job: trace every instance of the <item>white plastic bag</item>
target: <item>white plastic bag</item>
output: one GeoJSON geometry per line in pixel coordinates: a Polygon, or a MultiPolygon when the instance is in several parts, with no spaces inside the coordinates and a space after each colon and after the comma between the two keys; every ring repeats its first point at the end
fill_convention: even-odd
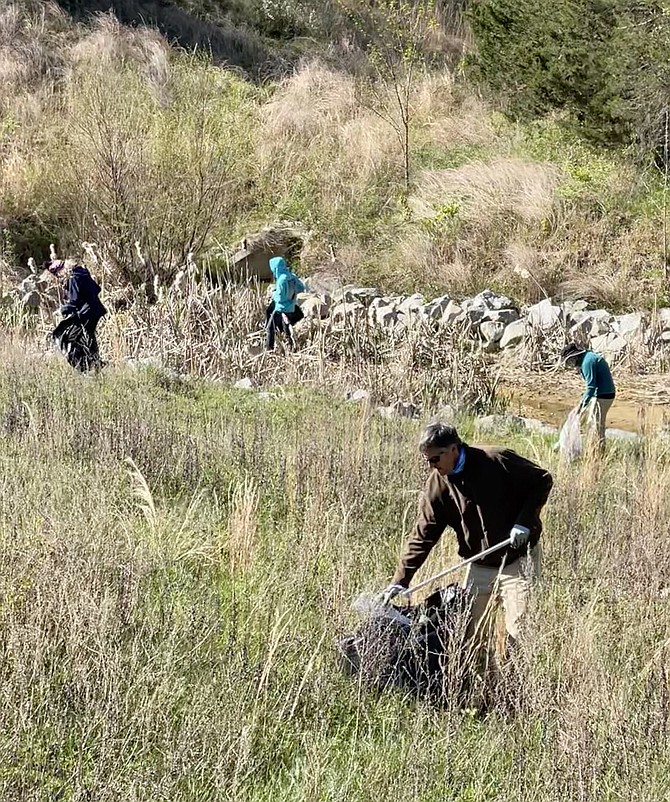
{"type": "Polygon", "coordinates": [[[563,458],[569,462],[574,460],[580,456],[582,452],[582,438],[580,430],[580,416],[577,410],[572,410],[569,414],[560,432],[558,443],[560,452],[563,458]]]}

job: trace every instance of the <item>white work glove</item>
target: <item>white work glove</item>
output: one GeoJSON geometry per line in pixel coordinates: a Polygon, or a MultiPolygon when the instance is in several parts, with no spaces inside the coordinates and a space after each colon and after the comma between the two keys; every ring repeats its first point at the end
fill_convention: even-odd
{"type": "Polygon", "coordinates": [[[511,545],[514,549],[519,550],[526,546],[530,537],[530,531],[527,527],[517,524],[516,523],[510,532],[511,545]]]}
{"type": "Polygon", "coordinates": [[[387,588],[383,590],[380,596],[381,603],[385,606],[389,604],[393,598],[394,598],[406,589],[405,587],[399,584],[390,584],[387,588]]]}

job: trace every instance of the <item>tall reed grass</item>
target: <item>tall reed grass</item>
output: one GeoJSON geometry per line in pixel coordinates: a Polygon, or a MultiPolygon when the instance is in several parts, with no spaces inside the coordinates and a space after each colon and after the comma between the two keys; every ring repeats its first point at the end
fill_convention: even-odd
{"type": "MultiPolygon", "coordinates": [[[[456,707],[439,710],[397,695],[373,696],[340,674],[334,660],[333,641],[356,624],[348,605],[360,591],[380,588],[388,578],[425,473],[415,451],[419,422],[385,420],[321,395],[293,390],[274,400],[208,385],[167,388],[150,373],[118,371],[93,381],[75,375],[59,363],[44,364],[7,348],[0,369],[0,455],[3,460],[0,577],[1,794],[4,799],[141,800],[397,800],[399,793],[419,799],[490,800],[659,800],[668,797],[669,746],[668,615],[668,452],[662,441],[610,451],[604,461],[561,467],[547,442],[536,437],[505,441],[553,470],[557,481],[546,514],[543,578],[534,599],[519,658],[522,686],[512,707],[502,688],[483,719],[461,714],[456,707]]],[[[453,558],[453,540],[446,534],[423,571],[427,575],[453,558]]]]}

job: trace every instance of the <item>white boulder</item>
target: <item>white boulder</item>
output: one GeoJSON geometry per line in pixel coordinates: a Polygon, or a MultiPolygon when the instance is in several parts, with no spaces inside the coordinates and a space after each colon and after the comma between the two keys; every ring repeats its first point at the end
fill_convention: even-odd
{"type": "Polygon", "coordinates": [[[371,395],[369,391],[364,389],[358,389],[351,391],[347,391],[345,394],[345,400],[354,403],[363,403],[369,401],[371,395]]]}
{"type": "Polygon", "coordinates": [[[487,345],[492,344],[497,344],[501,340],[505,330],[505,325],[503,322],[489,321],[483,321],[480,325],[479,329],[482,339],[487,345]]]}
{"type": "Polygon", "coordinates": [[[591,341],[591,349],[608,359],[616,359],[623,355],[627,348],[628,344],[625,339],[614,333],[609,333],[594,337],[591,341]]]}
{"type": "Polygon", "coordinates": [[[516,307],[511,299],[506,296],[497,294],[490,290],[485,290],[470,300],[473,307],[478,307],[487,310],[497,311],[516,307]]]}
{"type": "Polygon", "coordinates": [[[254,388],[254,383],[250,377],[245,377],[235,382],[234,387],[238,389],[251,390],[254,388]]]}
{"type": "Polygon", "coordinates": [[[503,349],[517,346],[524,341],[526,330],[526,321],[522,319],[513,322],[506,326],[500,341],[500,348],[503,349]]]}
{"type": "Polygon", "coordinates": [[[398,306],[400,312],[405,315],[418,314],[425,304],[425,298],[420,294],[417,293],[403,300],[398,306]]]}
{"type": "Polygon", "coordinates": [[[324,319],[328,317],[330,309],[330,305],[329,301],[321,297],[314,295],[308,296],[300,302],[300,307],[306,318],[311,318],[324,319]]]}
{"type": "Polygon", "coordinates": [[[340,303],[333,308],[331,312],[330,319],[333,325],[338,327],[355,324],[365,320],[366,316],[366,309],[361,303],[340,303]]]}
{"type": "Polygon", "coordinates": [[[335,293],[333,297],[337,302],[350,304],[359,303],[370,303],[373,299],[381,296],[380,292],[377,288],[367,287],[362,287],[346,286],[335,293]]]}
{"type": "Polygon", "coordinates": [[[444,295],[425,304],[421,309],[421,314],[426,318],[432,320],[440,320],[443,316],[444,313],[449,306],[451,301],[448,295],[444,295]]]}
{"type": "Polygon", "coordinates": [[[641,340],[644,334],[646,327],[646,318],[640,313],[632,313],[615,317],[614,323],[614,327],[616,331],[622,338],[628,342],[632,342],[641,340]]]}
{"type": "Polygon", "coordinates": [[[552,304],[551,299],[545,299],[540,302],[529,307],[527,313],[527,317],[528,323],[532,326],[546,331],[561,323],[561,308],[552,304]]]}
{"type": "Polygon", "coordinates": [[[440,321],[442,325],[449,326],[462,319],[464,312],[463,308],[451,300],[447,305],[441,317],[440,321]]]}

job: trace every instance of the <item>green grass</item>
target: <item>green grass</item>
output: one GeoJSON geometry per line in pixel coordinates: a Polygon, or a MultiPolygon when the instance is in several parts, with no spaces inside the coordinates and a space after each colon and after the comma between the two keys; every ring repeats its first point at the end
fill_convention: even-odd
{"type": "MultiPolygon", "coordinates": [[[[533,607],[524,649],[525,705],[513,716],[500,704],[483,720],[405,700],[396,695],[372,696],[341,675],[334,662],[334,640],[356,624],[348,604],[359,592],[382,587],[390,574],[424,474],[414,449],[419,423],[371,418],[365,410],[301,390],[275,400],[204,384],[168,387],[153,373],[110,372],[99,381],[82,379],[57,363],[46,366],[7,352],[0,370],[0,457],[3,463],[0,578],[1,795],[4,799],[233,800],[481,800],[667,799],[668,789],[668,602],[658,595],[670,582],[665,550],[668,534],[668,460],[658,446],[613,452],[597,477],[591,464],[559,470],[547,441],[517,437],[510,444],[554,469],[557,482],[546,514],[545,579],[533,607]],[[127,463],[131,457],[149,488],[127,463]]],[[[453,541],[446,535],[423,574],[453,560],[453,541]]]]}

